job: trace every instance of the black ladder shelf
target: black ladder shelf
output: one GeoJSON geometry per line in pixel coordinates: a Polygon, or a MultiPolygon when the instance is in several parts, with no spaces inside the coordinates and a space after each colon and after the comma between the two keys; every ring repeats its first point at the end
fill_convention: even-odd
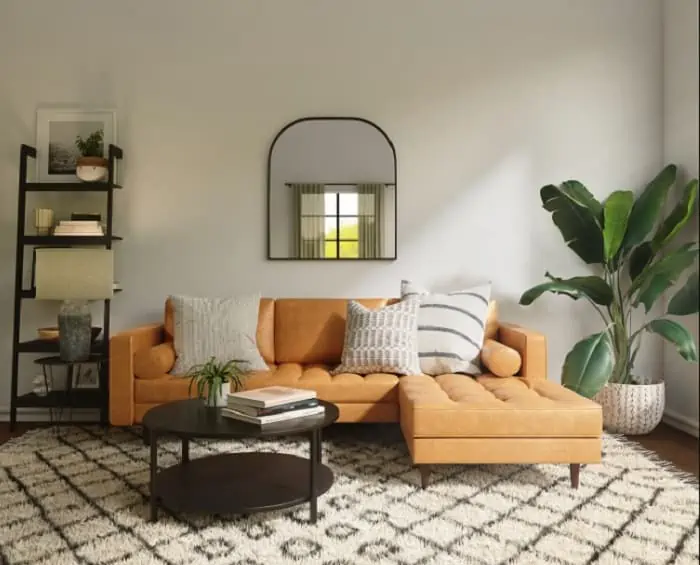
{"type": "Polygon", "coordinates": [[[77,180],[73,182],[27,182],[28,159],[37,157],[36,148],[22,144],[20,150],[15,279],[13,339],[12,347],[10,418],[10,430],[14,431],[16,425],[18,408],[91,408],[99,410],[99,423],[106,425],[108,421],[109,392],[108,378],[111,299],[104,300],[102,333],[101,338],[93,343],[93,356],[100,356],[103,362],[99,363],[99,387],[95,389],[84,389],[68,394],[63,390],[50,391],[46,396],[40,396],[33,393],[18,395],[19,367],[19,356],[23,353],[59,353],[59,342],[39,339],[20,341],[22,300],[35,298],[35,288],[25,289],[23,285],[25,246],[71,246],[76,245],[103,246],[110,250],[114,242],[122,239],[113,233],[113,217],[114,191],[122,187],[115,182],[117,160],[121,160],[123,155],[122,148],[112,144],[108,145],[108,176],[106,182],[87,183],[77,180]],[[107,195],[107,213],[105,234],[101,236],[77,236],[31,235],[25,233],[27,196],[28,192],[101,192],[107,195]]]}

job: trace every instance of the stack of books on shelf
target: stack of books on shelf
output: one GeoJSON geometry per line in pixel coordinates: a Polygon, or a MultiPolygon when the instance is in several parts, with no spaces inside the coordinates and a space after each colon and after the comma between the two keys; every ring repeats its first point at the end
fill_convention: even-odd
{"type": "Polygon", "coordinates": [[[278,386],[272,386],[259,389],[228,394],[227,406],[221,409],[222,415],[229,418],[263,426],[267,424],[292,420],[322,414],[325,408],[318,402],[315,391],[278,386]]]}
{"type": "Polygon", "coordinates": [[[102,226],[98,221],[88,220],[62,220],[54,229],[54,235],[59,236],[103,236],[104,232],[102,226]]]}

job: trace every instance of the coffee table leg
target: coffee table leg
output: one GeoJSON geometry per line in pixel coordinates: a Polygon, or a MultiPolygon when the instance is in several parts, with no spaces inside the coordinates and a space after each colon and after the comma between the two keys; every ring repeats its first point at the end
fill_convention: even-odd
{"type": "Polygon", "coordinates": [[[315,524],[317,520],[317,496],[316,479],[319,451],[319,434],[315,429],[311,434],[310,457],[309,456],[310,467],[310,471],[309,475],[310,479],[309,487],[310,491],[310,523],[315,524]]]}
{"type": "Polygon", "coordinates": [[[182,463],[186,463],[190,461],[189,452],[189,439],[187,438],[182,438],[182,446],[181,457],[182,463]]]}
{"type": "Polygon", "coordinates": [[[157,468],[157,435],[151,431],[149,439],[150,439],[150,516],[150,521],[153,522],[157,521],[158,516],[157,507],[157,498],[155,492],[155,487],[157,468]]]}
{"type": "Polygon", "coordinates": [[[316,450],[315,454],[316,456],[316,460],[319,464],[322,460],[322,432],[319,428],[316,433],[317,437],[316,446],[316,450]]]}

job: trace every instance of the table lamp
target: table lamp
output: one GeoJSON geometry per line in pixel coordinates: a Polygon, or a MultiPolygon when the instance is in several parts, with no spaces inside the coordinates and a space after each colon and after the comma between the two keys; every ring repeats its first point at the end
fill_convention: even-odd
{"type": "Polygon", "coordinates": [[[113,296],[113,251],[108,249],[86,248],[36,248],[35,273],[35,299],[54,300],[62,300],[58,317],[60,359],[69,362],[86,361],[90,356],[92,337],[92,322],[88,301],[108,299],[113,296]]]}

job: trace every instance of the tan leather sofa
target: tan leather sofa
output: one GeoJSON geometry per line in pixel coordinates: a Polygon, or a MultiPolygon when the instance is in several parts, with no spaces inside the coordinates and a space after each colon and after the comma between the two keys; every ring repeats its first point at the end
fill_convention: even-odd
{"type": "MultiPolygon", "coordinates": [[[[600,406],[546,379],[546,341],[543,335],[512,324],[499,323],[495,303],[490,306],[481,361],[491,372],[473,378],[463,375],[446,374],[441,376],[376,374],[363,376],[352,374],[329,375],[329,369],[340,363],[344,339],[347,299],[261,299],[257,332],[257,345],[270,370],[252,372],[244,383],[246,388],[280,385],[314,389],[321,399],[335,403],[340,410],[339,422],[399,422],[413,461],[421,471],[423,486],[427,484],[431,464],[452,463],[570,463],[572,485],[577,487],[579,464],[601,461],[602,416],[600,406]],[[516,372],[515,376],[495,376],[516,372]]],[[[173,345],[173,320],[170,304],[166,301],[164,321],[114,334],[110,344],[110,424],[122,427],[140,423],[145,413],[155,405],[188,397],[189,380],[168,374],[176,360],[173,345]]],[[[366,307],[377,308],[395,299],[359,299],[366,307]]]]}

